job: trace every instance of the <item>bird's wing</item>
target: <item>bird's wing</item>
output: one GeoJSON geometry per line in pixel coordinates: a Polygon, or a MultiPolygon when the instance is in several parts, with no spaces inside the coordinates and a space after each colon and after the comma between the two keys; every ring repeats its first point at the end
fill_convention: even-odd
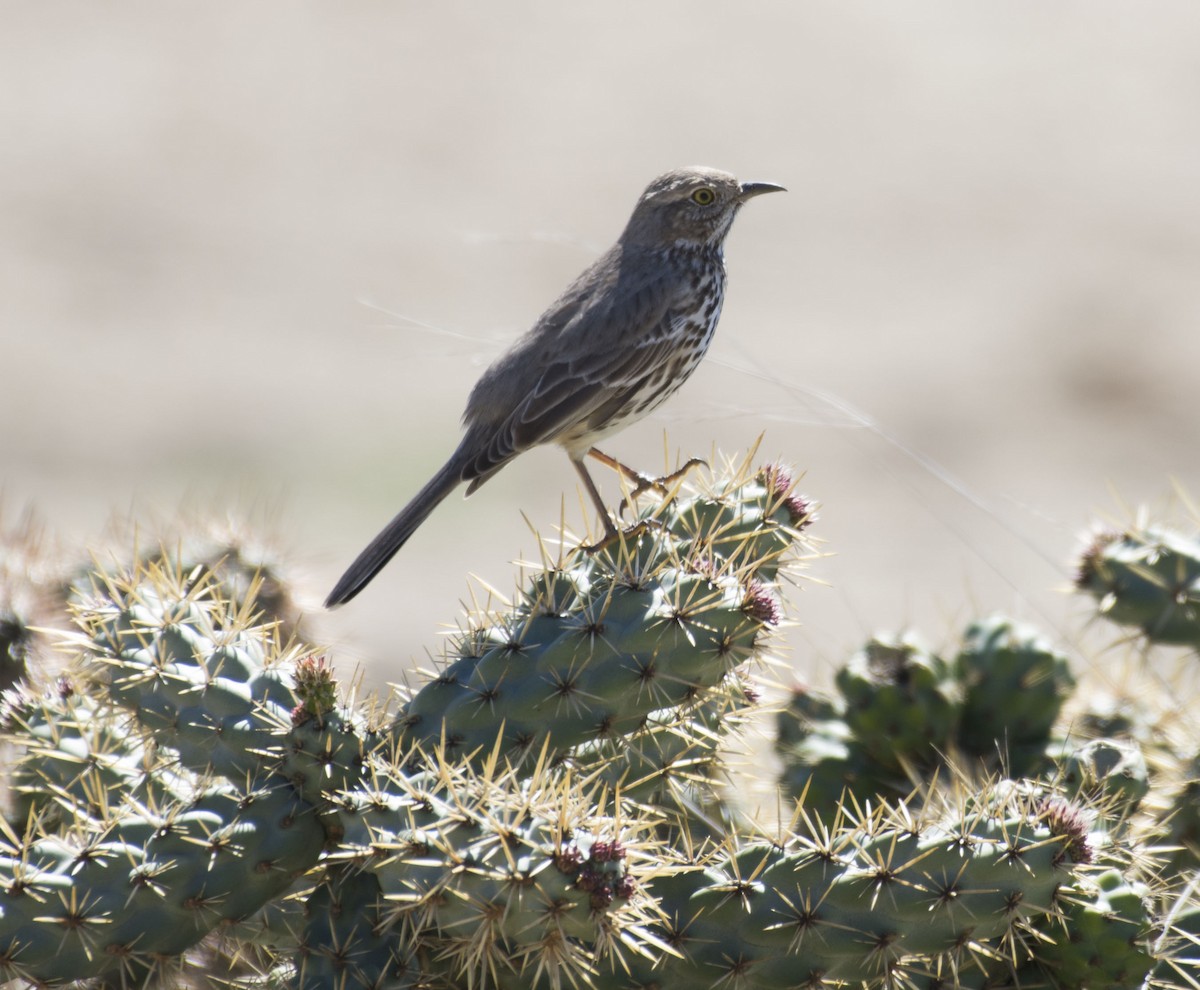
{"type": "MultiPolygon", "coordinates": [[[[613,400],[627,395],[671,358],[676,346],[668,337],[656,335],[618,348],[607,354],[590,356],[591,360],[561,361],[548,367],[537,387],[517,410],[510,421],[515,441],[523,447],[553,441],[565,432],[592,419],[595,414],[613,400]]],[[[664,323],[675,323],[675,315],[670,312],[664,314],[664,323]]]]}
{"type": "MultiPolygon", "coordinates": [[[[624,323],[618,339],[595,340],[596,347],[580,349],[574,356],[568,352],[545,366],[529,393],[491,433],[464,475],[473,480],[471,491],[515,455],[534,446],[553,441],[577,425],[596,419],[593,428],[600,426],[622,405],[622,398],[637,390],[643,380],[669,359],[674,352],[673,331],[683,318],[677,311],[663,307],[649,324],[634,319],[624,323]]],[[[589,340],[584,326],[572,326],[571,340],[589,340]]]]}

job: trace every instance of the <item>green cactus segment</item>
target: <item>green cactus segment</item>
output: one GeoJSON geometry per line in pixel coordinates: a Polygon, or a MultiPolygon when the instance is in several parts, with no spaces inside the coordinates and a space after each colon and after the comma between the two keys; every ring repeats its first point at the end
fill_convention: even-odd
{"type": "Polygon", "coordinates": [[[307,800],[318,803],[327,796],[358,783],[366,770],[369,755],[374,747],[381,745],[380,733],[366,725],[363,720],[348,712],[336,711],[319,718],[302,717],[297,723],[283,729],[275,742],[271,754],[279,754],[278,762],[273,764],[274,772],[287,778],[307,800]]]}
{"type": "MultiPolygon", "coordinates": [[[[646,858],[646,824],[625,825],[597,814],[594,799],[570,784],[547,777],[548,791],[521,782],[514,771],[480,778],[443,764],[435,771],[410,775],[378,767],[372,791],[347,792],[339,800],[347,830],[336,858],[372,874],[377,885],[379,922],[410,954],[436,961],[438,969],[453,986],[478,986],[545,977],[553,985],[582,978],[616,948],[641,948],[651,903],[639,890],[632,865],[646,858]]],[[[305,939],[310,948],[326,935],[321,929],[305,939]]]]}
{"type": "Polygon", "coordinates": [[[464,641],[462,653],[404,709],[411,737],[425,745],[436,742],[444,730],[448,744],[467,753],[492,746],[503,723],[505,749],[521,751],[549,737],[562,749],[636,728],[650,712],[687,701],[696,690],[714,684],[751,651],[759,626],[741,612],[742,594],[736,584],[717,585],[702,577],[678,572],[657,575],[653,587],[637,588],[590,584],[577,609],[563,616],[523,616],[519,622],[464,641]]]}
{"type": "Polygon", "coordinates": [[[657,519],[593,552],[574,551],[561,567],[537,575],[509,612],[459,636],[436,677],[415,694],[397,717],[404,738],[427,749],[444,741],[450,752],[488,754],[499,740],[508,759],[524,759],[548,738],[558,753],[635,730],[653,713],[689,703],[698,693],[712,687],[756,651],[781,612],[772,585],[783,555],[797,538],[787,512],[773,488],[753,479],[714,495],[671,501],[655,510],[657,519]]]}
{"type": "Polygon", "coordinates": [[[269,631],[250,625],[250,611],[215,597],[212,582],[189,583],[176,572],[148,566],[119,581],[106,575],[86,602],[77,600],[79,660],[52,692],[9,696],[5,714],[7,737],[23,747],[12,774],[16,799],[8,843],[0,858],[0,980],[12,977],[48,984],[101,976],[137,984],[165,975],[173,960],[218,928],[228,934],[244,922],[261,931],[262,913],[317,863],[327,840],[325,823],[291,783],[268,770],[280,762],[279,722],[290,729],[289,708],[296,703],[275,659],[278,649],[269,631]],[[215,768],[232,783],[220,786],[209,774],[215,768]]]}
{"type": "Polygon", "coordinates": [[[324,793],[352,786],[361,776],[364,750],[377,740],[353,717],[331,709],[337,688],[321,659],[283,652],[273,626],[252,625],[252,601],[238,607],[218,597],[220,586],[209,582],[196,583],[172,571],[149,566],[120,581],[108,577],[101,593],[78,607],[78,619],[85,633],[89,665],[103,673],[109,698],[132,713],[140,727],[177,755],[182,765],[196,774],[216,773],[235,783],[274,769],[287,775],[313,803],[324,793]]]}
{"type": "Polygon", "coordinates": [[[128,802],[159,808],[188,798],[196,792],[192,776],[180,772],[175,757],[156,752],[139,734],[130,732],[127,714],[74,691],[64,676],[56,690],[39,698],[27,693],[7,695],[4,724],[11,739],[20,739],[24,749],[14,766],[10,780],[14,798],[12,819],[20,827],[34,818],[46,832],[108,816],[110,810],[128,802]]]}
{"type": "MultiPolygon", "coordinates": [[[[776,739],[780,749],[802,742],[810,736],[818,726],[830,723],[840,723],[844,728],[844,733],[849,734],[849,728],[845,724],[845,703],[839,697],[831,697],[813,690],[807,684],[795,684],[786,703],[776,715],[776,739]]],[[[830,733],[838,736],[842,733],[830,733]]]]}
{"type": "Polygon", "coordinates": [[[305,904],[305,919],[292,979],[268,985],[293,987],[297,990],[311,990],[385,988],[392,990],[431,985],[410,971],[410,958],[416,959],[382,921],[380,888],[376,875],[349,867],[329,871],[326,881],[315,889],[305,904]]]}
{"type": "Polygon", "coordinates": [[[791,797],[804,796],[806,807],[833,808],[846,796],[900,798],[912,789],[914,773],[939,763],[956,731],[962,693],[952,668],[910,636],[878,635],[872,639],[834,675],[838,694],[829,698],[799,688],[777,717],[777,750],[785,762],[780,784],[791,797]]]}
{"type": "Polygon", "coordinates": [[[877,635],[835,674],[838,697],[828,698],[801,690],[777,716],[777,751],[785,762],[780,781],[788,794],[826,808],[846,791],[862,801],[876,796],[892,799],[910,793],[920,774],[965,756],[980,761],[989,773],[1000,767],[1010,774],[1036,773],[1044,768],[1051,730],[1074,685],[1065,655],[1055,652],[1037,632],[998,615],[970,625],[955,661],[949,665],[911,636],[877,635]]]}
{"type": "Polygon", "coordinates": [[[944,751],[954,731],[959,711],[960,689],[945,661],[925,649],[914,637],[875,637],[836,674],[836,684],[845,702],[845,720],[856,740],[883,772],[927,765],[935,761],[939,750],[944,751]]]}
{"type": "Polygon", "coordinates": [[[1065,990],[1127,990],[1139,987],[1154,965],[1154,956],[1147,940],[1152,924],[1147,904],[1148,890],[1142,885],[1131,882],[1119,871],[1114,869],[1075,884],[1076,891],[1062,898],[1062,922],[1046,929],[1049,939],[1036,949],[1037,962],[1054,977],[1054,985],[1065,990]]]}
{"type": "Polygon", "coordinates": [[[957,674],[965,693],[959,729],[959,743],[967,753],[990,760],[1000,756],[1011,774],[1019,774],[1040,765],[1045,747],[1063,704],[1075,686],[1067,657],[1054,649],[1034,628],[1016,623],[1002,616],[994,616],[969,626],[956,661],[957,674]]]}
{"type": "Polygon", "coordinates": [[[720,985],[729,980],[749,989],[852,984],[905,985],[905,974],[917,974],[969,958],[969,944],[1005,945],[1028,919],[1052,910],[1060,884],[1070,878],[1067,842],[1036,816],[1011,809],[1004,815],[973,817],[922,828],[899,816],[889,821],[882,813],[791,851],[771,844],[745,847],[704,871],[662,877],[651,886],[668,918],[662,940],[684,955],[684,962],[643,974],[639,983],[669,988],[720,985]]]}
{"type": "MultiPolygon", "coordinates": [[[[1061,885],[1073,881],[1073,852],[1087,852],[1083,840],[1037,809],[1038,801],[1015,788],[982,795],[966,815],[923,826],[904,811],[877,810],[857,822],[834,824],[820,841],[797,839],[790,844],[736,843],[691,863],[675,863],[636,836],[629,844],[608,825],[583,818],[563,804],[555,815],[531,792],[471,784],[479,800],[463,802],[463,781],[448,785],[445,771],[392,781],[374,791],[346,795],[347,845],[339,857],[354,863],[362,893],[354,913],[309,909],[303,956],[323,979],[340,972],[350,986],[427,984],[432,973],[453,986],[555,988],[583,980],[600,988],[718,986],[733,980],[746,989],[826,985],[888,985],[935,970],[966,966],[981,945],[1005,955],[1017,954],[1024,926],[1055,912],[1061,885]],[[394,934],[391,949],[376,937],[384,929],[394,934]]],[[[336,887],[319,898],[343,900],[336,887]]],[[[323,985],[306,975],[303,987],[323,985]]]]}
{"type": "Polygon", "coordinates": [[[230,789],[210,790],[188,803],[160,813],[146,811],[84,826],[80,823],[63,836],[43,836],[0,850],[0,979],[18,978],[48,984],[128,972],[159,957],[181,954],[213,930],[253,914],[267,902],[283,894],[318,860],[326,835],[312,810],[287,786],[237,792],[230,789]]]}
{"type": "Polygon", "coordinates": [[[156,735],[160,742],[178,752],[184,765],[196,772],[214,771],[234,781],[261,771],[262,753],[274,741],[259,712],[274,707],[282,720],[296,703],[280,667],[265,667],[277,648],[268,630],[249,630],[239,624],[201,589],[174,583],[166,572],[137,573],[127,585],[110,584],[107,595],[81,612],[81,621],[97,660],[109,667],[108,692],[114,701],[132,711],[142,727],[156,735]]]}
{"type": "MultiPolygon", "coordinates": [[[[733,674],[691,704],[651,714],[641,728],[628,736],[605,740],[593,745],[576,748],[570,762],[574,769],[621,798],[668,817],[689,816],[697,809],[719,803],[718,790],[727,781],[726,755],[758,704],[757,692],[748,678],[733,674]]],[[[699,823],[692,821],[693,837],[699,823]]]]}
{"type": "Polygon", "coordinates": [[[1076,577],[1076,586],[1097,598],[1099,614],[1113,622],[1138,628],[1151,642],[1200,647],[1200,540],[1165,529],[1132,529],[1122,534],[1100,533],[1082,554],[1076,577]]]}
{"type": "Polygon", "coordinates": [[[1051,756],[1061,769],[1061,785],[1067,792],[1104,805],[1110,813],[1127,814],[1135,811],[1150,789],[1149,770],[1141,748],[1132,741],[1116,739],[1096,739],[1077,747],[1066,744],[1056,744],[1051,747],[1051,756]]]}
{"type": "Polygon", "coordinates": [[[268,540],[227,518],[223,519],[186,516],[169,522],[161,532],[149,533],[143,524],[128,523],[128,531],[118,530],[101,553],[93,553],[64,588],[69,600],[76,603],[89,601],[88,585],[109,585],[129,574],[159,572],[170,574],[194,588],[206,588],[209,596],[229,604],[230,610],[241,612],[243,624],[279,624],[282,641],[300,638],[303,615],[293,596],[285,566],[268,540]]]}
{"type": "Polygon", "coordinates": [[[820,809],[836,808],[850,796],[864,797],[890,795],[900,798],[909,788],[908,778],[882,769],[854,737],[845,719],[845,702],[840,698],[828,698],[801,687],[794,690],[789,702],[776,715],[777,733],[775,748],[782,762],[779,784],[784,794],[793,799],[803,799],[805,807],[820,809]]]}
{"type": "Polygon", "coordinates": [[[928,974],[921,974],[908,985],[914,990],[1053,990],[1053,984],[1047,983],[1044,975],[1033,964],[1021,967],[1014,971],[1012,966],[1003,959],[990,958],[981,954],[976,954],[969,959],[944,966],[928,974]]]}
{"type": "Polygon", "coordinates": [[[812,505],[795,491],[795,482],[786,469],[778,465],[769,465],[759,470],[751,479],[739,477],[717,484],[711,493],[683,500],[674,500],[666,505],[666,514],[658,510],[643,513],[643,518],[655,518],[664,523],[677,541],[680,555],[710,555],[737,569],[750,565],[762,580],[771,581],[776,578],[780,563],[795,541],[798,532],[807,526],[814,516],[812,505]]]}

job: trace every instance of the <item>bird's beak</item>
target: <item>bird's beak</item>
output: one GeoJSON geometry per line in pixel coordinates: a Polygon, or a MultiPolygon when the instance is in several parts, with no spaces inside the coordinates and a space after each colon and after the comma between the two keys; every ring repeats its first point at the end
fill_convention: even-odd
{"type": "Polygon", "coordinates": [[[740,184],[738,199],[738,203],[743,203],[756,196],[766,193],[782,191],[786,191],[785,187],[777,184],[766,182],[748,182],[740,184]]]}

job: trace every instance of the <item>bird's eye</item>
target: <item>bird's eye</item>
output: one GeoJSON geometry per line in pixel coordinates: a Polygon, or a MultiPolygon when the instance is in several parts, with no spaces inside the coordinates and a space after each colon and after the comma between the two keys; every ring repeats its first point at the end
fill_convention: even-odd
{"type": "Polygon", "coordinates": [[[706,187],[702,187],[695,190],[691,196],[692,201],[699,205],[704,206],[711,205],[714,201],[716,197],[713,189],[706,187]]]}

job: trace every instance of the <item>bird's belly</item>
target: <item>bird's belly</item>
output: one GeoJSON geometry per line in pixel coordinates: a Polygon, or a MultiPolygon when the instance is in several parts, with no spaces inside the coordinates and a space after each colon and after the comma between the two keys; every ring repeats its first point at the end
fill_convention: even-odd
{"type": "Polygon", "coordinates": [[[627,394],[624,401],[604,422],[581,424],[564,435],[558,442],[569,450],[585,451],[602,439],[641,419],[662,404],[678,390],[696,369],[706,352],[714,334],[720,313],[720,304],[698,321],[685,323],[679,332],[679,344],[670,351],[660,363],[646,373],[627,394]]]}

